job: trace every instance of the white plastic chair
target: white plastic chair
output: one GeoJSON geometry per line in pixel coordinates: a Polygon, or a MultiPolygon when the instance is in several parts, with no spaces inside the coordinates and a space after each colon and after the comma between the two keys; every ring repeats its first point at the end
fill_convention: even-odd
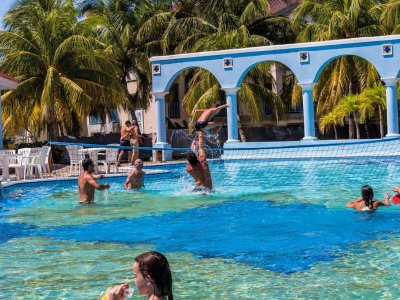
{"type": "Polygon", "coordinates": [[[31,149],[30,155],[28,160],[26,164],[26,169],[24,174],[24,178],[25,180],[27,173],[29,177],[34,177],[34,171],[36,171],[38,175],[42,178],[44,173],[50,173],[50,169],[48,163],[48,158],[50,151],[51,148],[48,146],[44,146],[40,148],[35,148],[31,149]]]}
{"type": "MultiPolygon", "coordinates": [[[[110,173],[111,164],[113,164],[114,162],[115,166],[116,166],[118,162],[118,153],[119,149],[117,148],[107,148],[106,151],[106,155],[105,159],[98,160],[97,162],[98,164],[102,164],[104,165],[106,170],[106,174],[110,173]]],[[[110,144],[107,146],[120,146],[117,144],[110,144]]],[[[117,170],[117,167],[115,167],[114,172],[114,174],[117,170]]]]}
{"type": "Polygon", "coordinates": [[[23,174],[24,178],[25,178],[25,174],[27,166],[27,162],[29,161],[29,157],[31,152],[31,148],[20,148],[22,149],[18,149],[18,154],[14,156],[16,157],[12,159],[11,159],[9,164],[9,168],[14,168],[17,178],[21,179],[23,174]]]}
{"type": "Polygon", "coordinates": [[[70,158],[70,176],[72,176],[72,170],[73,168],[75,173],[78,168],[78,172],[80,173],[81,169],[82,161],[84,157],[83,156],[82,150],[83,148],[82,146],[72,145],[68,145],[64,147],[66,147],[68,154],[70,158]]]}

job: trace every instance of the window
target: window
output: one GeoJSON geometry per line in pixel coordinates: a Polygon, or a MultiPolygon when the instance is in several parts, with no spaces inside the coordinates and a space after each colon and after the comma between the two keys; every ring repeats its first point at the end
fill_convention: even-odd
{"type": "Polygon", "coordinates": [[[265,101],[263,101],[263,108],[264,114],[272,114],[272,110],[269,102],[265,101]]]}
{"type": "MultiPolygon", "coordinates": [[[[101,120],[100,116],[93,115],[89,115],[89,125],[100,125],[105,123],[101,120]]],[[[119,119],[118,110],[116,109],[111,109],[110,123],[119,123],[119,119]]]]}
{"type": "Polygon", "coordinates": [[[96,125],[103,124],[102,120],[101,120],[100,116],[90,115],[89,116],[89,125],[96,125]]]}
{"type": "Polygon", "coordinates": [[[291,113],[302,113],[303,111],[303,106],[302,102],[300,103],[295,107],[292,107],[290,104],[288,107],[288,112],[291,113]]]}
{"type": "Polygon", "coordinates": [[[180,102],[178,101],[174,101],[170,103],[169,102],[168,109],[168,117],[171,118],[180,118],[180,102]]]}
{"type": "Polygon", "coordinates": [[[119,119],[118,110],[116,109],[111,109],[111,122],[114,123],[119,123],[119,119]]]}

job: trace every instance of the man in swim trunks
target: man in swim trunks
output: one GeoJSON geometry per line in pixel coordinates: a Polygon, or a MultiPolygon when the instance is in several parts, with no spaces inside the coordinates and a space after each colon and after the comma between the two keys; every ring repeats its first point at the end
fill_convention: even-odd
{"type": "MultiPolygon", "coordinates": [[[[121,129],[120,146],[128,147],[131,146],[130,143],[130,139],[132,128],[131,123],[128,119],[125,123],[125,124],[121,129]]],[[[121,160],[124,154],[127,150],[122,148],[119,155],[118,156],[118,165],[120,165],[121,160]]],[[[128,156],[129,158],[129,153],[128,156]]]]}
{"type": "Polygon", "coordinates": [[[206,154],[203,148],[203,137],[202,132],[199,135],[198,148],[199,146],[199,154],[197,158],[196,154],[192,151],[188,152],[187,157],[188,162],[186,168],[187,172],[194,178],[196,187],[195,187],[194,191],[203,190],[212,190],[212,182],[211,173],[208,164],[206,160],[206,154]]]}
{"type": "MultiPolygon", "coordinates": [[[[85,203],[89,204],[93,203],[94,199],[95,189],[102,190],[107,189],[110,187],[108,183],[102,184],[97,183],[95,177],[92,175],[94,171],[94,164],[92,160],[87,158],[82,161],[82,165],[85,172],[81,173],[78,179],[78,187],[80,198],[79,203],[85,204],[85,203]]],[[[101,175],[96,178],[101,180],[102,176],[101,175]]]]}
{"type": "Polygon", "coordinates": [[[201,114],[196,123],[195,126],[196,131],[199,132],[201,131],[208,126],[209,127],[214,127],[209,125],[215,125],[215,123],[214,122],[210,122],[210,121],[220,110],[224,108],[229,107],[230,106],[226,104],[222,105],[218,102],[216,102],[213,107],[207,109],[203,109],[195,110],[195,113],[200,112],[201,112],[201,114]]]}
{"type": "Polygon", "coordinates": [[[124,183],[124,187],[126,190],[133,189],[138,189],[142,187],[144,187],[144,174],[145,174],[142,169],[143,165],[143,163],[141,159],[136,159],[134,163],[135,167],[135,168],[128,176],[125,182],[124,183]]]}
{"type": "MultiPolygon", "coordinates": [[[[133,147],[139,147],[139,139],[141,136],[139,133],[139,126],[138,128],[137,123],[134,119],[132,122],[131,131],[130,145],[133,147]]],[[[131,160],[131,164],[134,165],[136,160],[139,158],[139,149],[133,149],[132,152],[131,160]]]]}

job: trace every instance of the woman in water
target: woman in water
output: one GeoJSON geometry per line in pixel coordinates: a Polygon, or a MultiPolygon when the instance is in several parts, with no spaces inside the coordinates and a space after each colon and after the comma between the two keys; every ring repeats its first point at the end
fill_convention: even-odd
{"type": "MultiPolygon", "coordinates": [[[[153,251],[149,252],[146,252],[140,255],[135,258],[133,266],[134,282],[138,290],[141,295],[147,295],[148,300],[173,300],[172,285],[172,277],[168,261],[165,256],[158,252],[153,251]]],[[[115,287],[109,291],[107,293],[108,300],[115,300],[124,299],[129,288],[129,284],[124,284],[115,287]]]]}
{"type": "Polygon", "coordinates": [[[361,196],[356,200],[352,202],[347,203],[345,207],[352,208],[353,208],[359,211],[373,211],[377,209],[378,207],[383,206],[390,206],[390,204],[389,200],[391,195],[387,191],[384,195],[385,202],[378,201],[373,199],[374,197],[374,193],[372,187],[368,185],[366,185],[361,188],[361,196]]]}

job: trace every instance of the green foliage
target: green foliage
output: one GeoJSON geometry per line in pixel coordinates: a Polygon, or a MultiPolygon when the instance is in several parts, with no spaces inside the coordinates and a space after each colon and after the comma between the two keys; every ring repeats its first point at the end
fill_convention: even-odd
{"type": "Polygon", "coordinates": [[[124,88],[118,80],[121,70],[112,58],[105,54],[102,48],[94,47],[98,44],[92,37],[82,35],[84,28],[77,20],[78,12],[69,0],[19,0],[5,16],[6,30],[0,32],[0,70],[19,79],[20,83],[16,89],[8,92],[3,97],[4,127],[9,136],[26,129],[31,132],[37,132],[47,127],[52,137],[58,136],[58,129],[71,130],[78,120],[83,122],[90,113],[99,115],[104,119],[111,109],[122,103],[125,99],[124,88]]]}

